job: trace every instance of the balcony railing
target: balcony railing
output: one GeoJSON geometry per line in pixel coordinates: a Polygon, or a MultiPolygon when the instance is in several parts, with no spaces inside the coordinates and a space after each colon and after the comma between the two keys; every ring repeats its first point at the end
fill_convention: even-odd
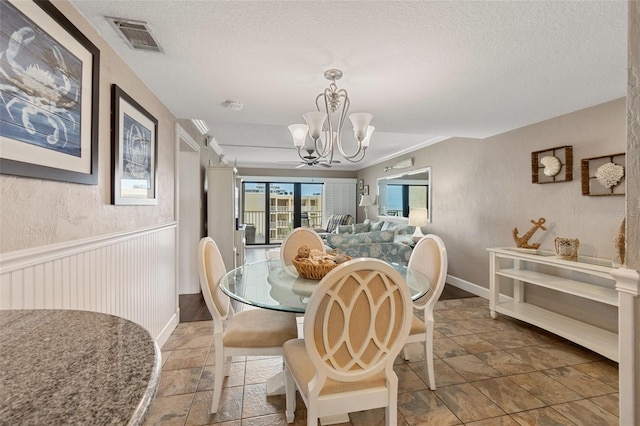
{"type": "MultiPolygon", "coordinates": [[[[269,243],[281,243],[292,228],[293,224],[293,211],[289,210],[278,210],[275,212],[271,212],[270,220],[269,243]]],[[[243,223],[249,225],[253,225],[255,232],[252,229],[253,236],[247,234],[247,243],[265,243],[265,211],[250,211],[244,210],[243,223]]],[[[322,225],[322,211],[308,211],[308,227],[313,228],[320,228],[322,225]]]]}

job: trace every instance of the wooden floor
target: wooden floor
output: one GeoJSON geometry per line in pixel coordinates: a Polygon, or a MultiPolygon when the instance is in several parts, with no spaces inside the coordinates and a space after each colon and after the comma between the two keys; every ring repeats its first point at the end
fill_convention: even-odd
{"type": "Polygon", "coordinates": [[[179,296],[180,318],[180,323],[188,322],[212,320],[212,318],[204,301],[202,293],[196,294],[185,294],[179,296]]]}

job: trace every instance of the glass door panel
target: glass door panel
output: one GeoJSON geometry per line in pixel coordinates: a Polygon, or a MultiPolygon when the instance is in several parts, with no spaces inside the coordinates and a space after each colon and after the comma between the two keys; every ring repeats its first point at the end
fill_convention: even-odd
{"type": "Polygon", "coordinates": [[[293,229],[294,225],[293,221],[294,207],[294,184],[278,183],[270,183],[269,200],[269,244],[282,243],[287,234],[293,229]]]}
{"type": "Polygon", "coordinates": [[[322,198],[323,184],[303,184],[301,186],[301,218],[300,225],[303,227],[318,228],[322,228],[322,198]]]}
{"type": "Polygon", "coordinates": [[[266,183],[245,182],[244,185],[244,197],[243,222],[246,226],[245,231],[246,244],[266,244],[266,214],[265,210],[266,206],[266,183]]]}

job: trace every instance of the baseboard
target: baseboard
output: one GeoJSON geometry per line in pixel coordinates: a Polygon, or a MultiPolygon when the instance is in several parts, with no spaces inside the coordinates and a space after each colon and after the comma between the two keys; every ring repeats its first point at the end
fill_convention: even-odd
{"type": "MultiPolygon", "coordinates": [[[[479,285],[459,278],[451,275],[447,275],[446,283],[458,288],[466,291],[488,300],[490,297],[490,291],[489,289],[479,285]]],[[[500,297],[500,302],[504,302],[512,300],[512,298],[508,296],[501,294],[500,297]]]]}
{"type": "Polygon", "coordinates": [[[476,284],[456,277],[451,275],[447,275],[446,283],[463,290],[484,298],[489,300],[489,289],[476,284]]]}
{"type": "Polygon", "coordinates": [[[163,329],[156,339],[156,342],[161,349],[177,326],[179,322],[180,314],[180,309],[178,308],[177,310],[163,329]]]}

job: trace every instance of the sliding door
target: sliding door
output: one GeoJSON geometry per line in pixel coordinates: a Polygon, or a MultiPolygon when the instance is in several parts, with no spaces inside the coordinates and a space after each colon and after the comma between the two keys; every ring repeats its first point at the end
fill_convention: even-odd
{"type": "Polygon", "coordinates": [[[322,227],[322,198],[323,184],[290,183],[276,182],[243,182],[243,221],[246,226],[246,244],[280,244],[292,229],[299,226],[318,228],[322,227]]]}

